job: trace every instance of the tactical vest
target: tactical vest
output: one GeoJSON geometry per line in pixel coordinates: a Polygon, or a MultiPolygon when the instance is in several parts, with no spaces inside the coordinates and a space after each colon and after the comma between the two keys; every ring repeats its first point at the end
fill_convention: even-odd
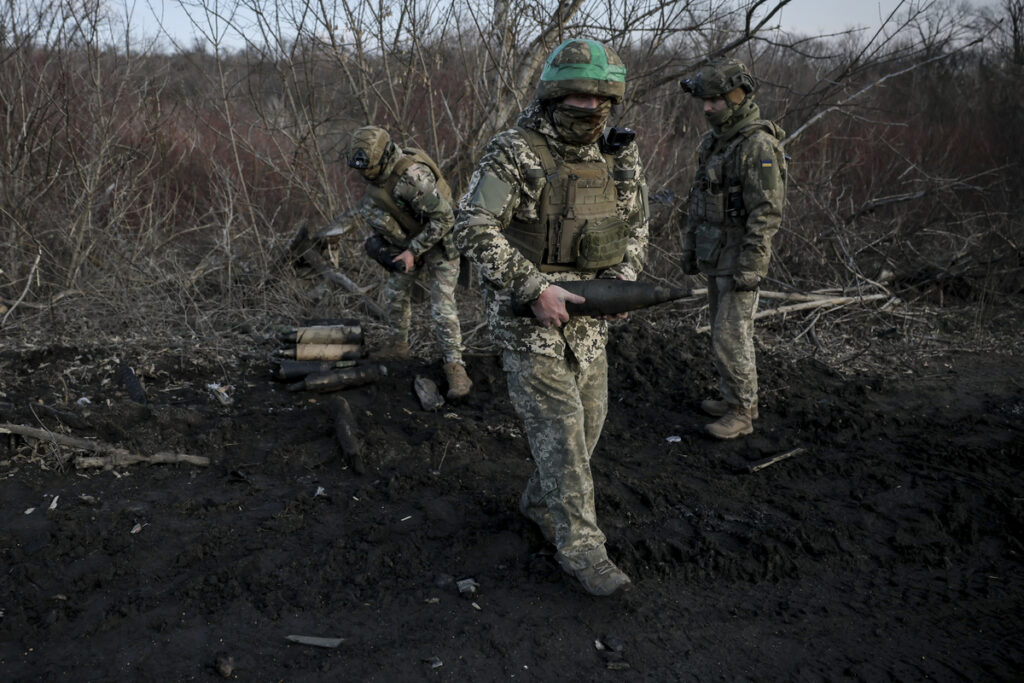
{"type": "Polygon", "coordinates": [[[725,244],[728,230],[743,229],[748,214],[743,199],[742,171],[739,167],[738,151],[741,145],[753,134],[762,130],[774,135],[774,128],[769,121],[757,120],[737,133],[723,151],[711,154],[712,139],[701,146],[698,157],[698,173],[691,188],[688,210],[692,219],[697,221],[695,233],[695,251],[699,261],[716,262],[721,249],[725,244]]]}
{"type": "Polygon", "coordinates": [[[607,154],[598,162],[577,162],[555,161],[544,135],[531,129],[516,127],[540,160],[542,169],[525,171],[529,179],[546,178],[537,203],[537,220],[528,222],[513,218],[504,234],[510,243],[543,272],[554,272],[572,270],[600,270],[620,263],[625,255],[627,243],[627,225],[618,217],[613,155],[607,154]]]}
{"type": "Polygon", "coordinates": [[[438,166],[423,150],[416,148],[403,148],[403,157],[397,161],[388,178],[382,184],[367,183],[366,193],[372,203],[393,217],[399,224],[408,239],[414,237],[424,228],[423,218],[412,213],[411,208],[399,203],[394,197],[394,191],[402,174],[414,163],[421,163],[429,167],[435,177],[435,184],[441,196],[451,205],[452,195],[450,187],[443,177],[438,166]]]}

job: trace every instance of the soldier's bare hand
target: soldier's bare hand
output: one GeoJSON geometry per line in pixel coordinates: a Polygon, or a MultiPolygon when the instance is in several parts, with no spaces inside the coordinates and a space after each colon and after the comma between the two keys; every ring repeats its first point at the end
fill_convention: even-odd
{"type": "Polygon", "coordinates": [[[546,327],[559,327],[568,321],[570,316],[565,307],[565,303],[584,303],[586,298],[570,292],[556,285],[549,285],[531,305],[531,309],[540,323],[546,327]]]}
{"type": "Polygon", "coordinates": [[[414,270],[415,266],[415,258],[412,253],[412,252],[406,249],[393,259],[394,262],[402,262],[405,266],[405,272],[410,272],[414,270]]]}

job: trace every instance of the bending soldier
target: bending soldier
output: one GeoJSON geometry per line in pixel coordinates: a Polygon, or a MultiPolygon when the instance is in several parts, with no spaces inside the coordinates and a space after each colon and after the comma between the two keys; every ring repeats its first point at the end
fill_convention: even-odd
{"type": "Polygon", "coordinates": [[[495,343],[500,347],[512,405],[524,424],[536,468],[522,494],[520,509],[556,548],[559,565],[593,595],[610,595],[630,586],[630,578],[608,559],[603,531],[598,527],[590,462],[607,413],[607,321],[568,314],[564,303],[584,300],[558,286],[558,281],[615,278],[635,280],[645,261],[648,229],[645,191],[637,147],[631,140],[614,154],[598,144],[613,105],[623,100],[626,70],[615,51],[592,40],[565,41],[548,57],[537,88],[536,100],[520,113],[516,127],[498,134],[488,144],[459,207],[454,239],[463,254],[480,265],[489,327],[495,343]],[[514,317],[513,301],[530,301],[534,317],[514,317]]]}
{"type": "Polygon", "coordinates": [[[720,379],[721,399],[706,399],[701,404],[703,411],[720,418],[707,426],[707,431],[716,438],[727,439],[753,432],[752,421],[758,419],[757,376],[753,338],[753,317],[757,308],[759,284],[767,272],[771,254],[771,240],[781,224],[786,183],[786,160],[779,143],[785,132],[774,123],[762,119],[753,95],[757,85],[744,64],[734,59],[722,59],[703,67],[694,77],[681,81],[682,90],[703,101],[703,111],[711,126],[698,148],[698,169],[691,188],[683,237],[683,272],[692,275],[703,273],[707,278],[713,357],[720,379]]]}
{"type": "Polygon", "coordinates": [[[464,368],[460,325],[454,296],[459,274],[459,255],[452,241],[453,214],[451,192],[435,163],[422,150],[398,148],[384,129],[376,126],[365,126],[354,131],[348,150],[348,166],[358,169],[366,183],[366,200],[361,209],[362,218],[369,224],[376,240],[395,251],[385,290],[391,335],[390,343],[373,355],[379,358],[408,357],[412,290],[420,273],[425,271],[430,280],[430,301],[435,333],[443,352],[443,366],[448,386],[447,398],[454,399],[467,396],[472,384],[464,368]]]}

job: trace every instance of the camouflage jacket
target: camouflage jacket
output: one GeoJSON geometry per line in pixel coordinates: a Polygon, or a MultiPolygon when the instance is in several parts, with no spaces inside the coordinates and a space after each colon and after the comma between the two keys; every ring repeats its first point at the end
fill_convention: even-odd
{"type": "MultiPolygon", "coordinates": [[[[380,233],[391,243],[400,248],[407,249],[417,258],[439,244],[448,259],[455,258],[458,254],[452,241],[452,231],[454,224],[453,208],[437,190],[435,176],[427,165],[413,162],[401,175],[392,194],[397,204],[425,223],[423,230],[411,237],[406,234],[397,220],[386,211],[367,200],[362,201],[358,211],[360,220],[364,222],[373,230],[380,233]]],[[[396,163],[403,155],[400,148],[382,171],[376,183],[381,185],[393,173],[396,163]]]]}
{"type": "Polygon", "coordinates": [[[683,234],[683,260],[694,256],[701,272],[714,276],[724,276],[739,272],[749,272],[765,276],[771,257],[771,240],[781,225],[787,177],[786,158],[778,143],[785,132],[772,122],[760,119],[759,108],[751,101],[743,117],[724,132],[709,131],[704,137],[698,149],[698,167],[690,192],[683,234]]]}
{"type": "MultiPolygon", "coordinates": [[[[483,282],[487,318],[493,340],[499,347],[516,351],[526,351],[562,358],[568,348],[584,368],[602,352],[607,341],[607,322],[590,317],[573,317],[560,328],[544,328],[532,317],[514,317],[511,312],[511,299],[534,301],[552,281],[620,277],[635,281],[646,260],[648,221],[645,199],[646,188],[636,144],[632,142],[615,157],[614,170],[633,171],[629,180],[616,180],[617,212],[628,223],[629,231],[626,253],[622,263],[597,272],[577,270],[544,274],[509,243],[503,234],[514,216],[525,221],[537,220],[537,205],[545,182],[541,161],[518,130],[509,129],[495,136],[489,143],[470,180],[468,191],[459,202],[455,232],[455,245],[472,261],[478,265],[483,282]],[[498,179],[510,188],[506,196],[482,197],[481,179],[488,175],[498,179]]],[[[553,157],[570,161],[601,161],[603,157],[598,144],[571,146],[560,141],[554,128],[544,115],[539,104],[535,101],[521,113],[516,126],[537,130],[546,137],[553,157]]]]}

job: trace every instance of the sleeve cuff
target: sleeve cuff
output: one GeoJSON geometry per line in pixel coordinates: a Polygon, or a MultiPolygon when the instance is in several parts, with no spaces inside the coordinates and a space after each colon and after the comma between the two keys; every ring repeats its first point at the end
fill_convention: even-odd
{"type": "Polygon", "coordinates": [[[512,284],[513,293],[517,300],[529,302],[535,301],[548,286],[548,282],[539,272],[535,272],[512,284]]]}

